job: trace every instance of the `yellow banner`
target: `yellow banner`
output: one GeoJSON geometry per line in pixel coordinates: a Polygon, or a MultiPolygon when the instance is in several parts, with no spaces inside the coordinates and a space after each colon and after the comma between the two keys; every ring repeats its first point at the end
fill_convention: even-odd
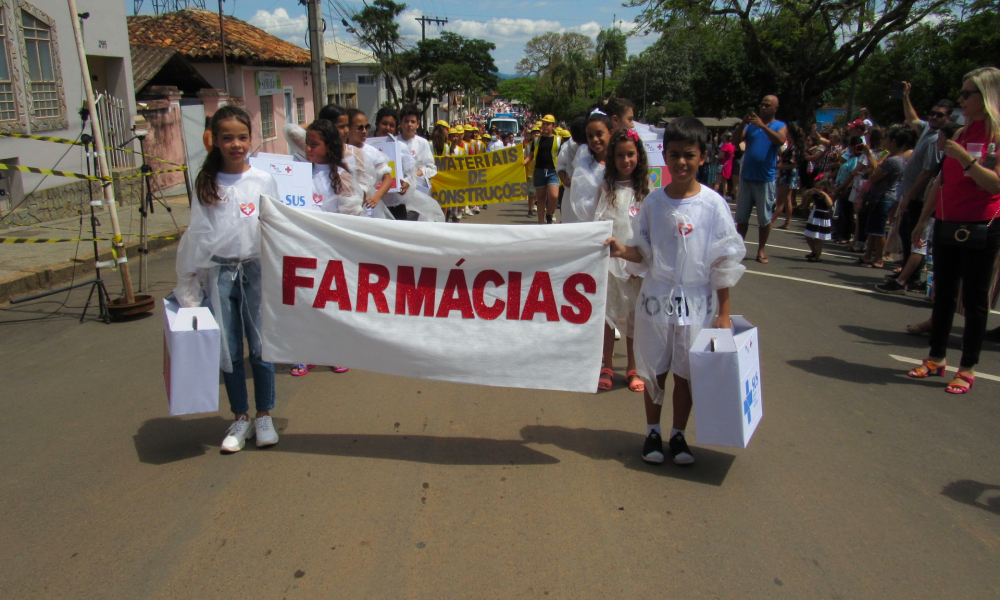
{"type": "Polygon", "coordinates": [[[523,163],[523,148],[519,145],[473,156],[436,156],[435,160],[439,173],[431,179],[432,189],[431,195],[444,207],[488,204],[521,200],[534,196],[534,191],[526,181],[523,163]]]}

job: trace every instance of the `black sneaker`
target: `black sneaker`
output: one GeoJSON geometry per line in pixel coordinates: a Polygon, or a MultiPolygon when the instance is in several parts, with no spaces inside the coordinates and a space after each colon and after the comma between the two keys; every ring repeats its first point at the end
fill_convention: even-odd
{"type": "Polygon", "coordinates": [[[922,281],[916,281],[918,282],[910,283],[906,284],[905,289],[909,292],[926,293],[927,289],[927,283],[922,281]]]}
{"type": "Polygon", "coordinates": [[[646,462],[652,464],[662,464],[664,459],[662,439],[659,433],[655,431],[651,431],[648,435],[645,441],[642,453],[642,459],[646,462]]]}
{"type": "Polygon", "coordinates": [[[899,283],[897,279],[891,279],[886,281],[884,284],[875,286],[876,291],[887,294],[901,295],[905,293],[905,287],[899,283]]]}
{"type": "Polygon", "coordinates": [[[689,465],[694,463],[694,458],[685,440],[683,433],[677,432],[669,441],[669,447],[675,464],[682,465],[689,465]]]}

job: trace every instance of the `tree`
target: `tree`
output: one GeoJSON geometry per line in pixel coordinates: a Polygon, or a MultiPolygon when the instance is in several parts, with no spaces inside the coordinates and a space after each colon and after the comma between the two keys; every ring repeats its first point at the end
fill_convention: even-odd
{"type": "Polygon", "coordinates": [[[610,29],[602,29],[597,37],[596,52],[598,67],[601,73],[601,97],[605,96],[605,78],[609,73],[613,80],[617,70],[627,60],[627,50],[626,37],[619,28],[614,27],[610,29]]]}
{"type": "Polygon", "coordinates": [[[593,58],[594,44],[590,38],[582,34],[572,32],[559,34],[554,32],[547,32],[528,41],[524,51],[524,58],[520,60],[515,68],[519,74],[531,76],[539,76],[547,74],[567,53],[575,51],[580,53],[589,58],[593,58]]]}
{"type": "Polygon", "coordinates": [[[445,92],[460,91],[474,92],[493,90],[498,83],[495,64],[491,52],[497,47],[492,43],[478,39],[469,39],[457,34],[445,31],[439,38],[423,40],[402,55],[400,79],[404,98],[409,103],[426,103],[431,94],[421,94],[420,89],[424,82],[430,83],[436,91],[446,88],[445,92]],[[465,67],[466,78],[460,86],[454,76],[460,71],[457,66],[465,67]]]}
{"type": "Polygon", "coordinates": [[[404,4],[398,4],[390,0],[373,0],[371,5],[365,4],[363,9],[354,13],[339,12],[344,19],[350,19],[356,26],[352,27],[344,20],[344,26],[357,36],[359,43],[372,51],[378,63],[374,73],[383,75],[386,81],[391,103],[395,106],[398,102],[394,80],[398,80],[401,68],[399,54],[405,49],[398,29],[397,17],[408,7],[404,4]]]}
{"type": "Polygon", "coordinates": [[[537,79],[530,77],[520,77],[500,81],[496,91],[499,98],[510,100],[515,100],[525,105],[532,105],[536,95],[537,79]]]}
{"type": "Polygon", "coordinates": [[[638,21],[645,28],[663,32],[671,26],[703,23],[712,17],[725,17],[737,26],[745,39],[745,46],[750,60],[761,65],[767,75],[762,84],[771,88],[768,92],[780,94],[782,115],[805,122],[812,121],[814,110],[822,104],[825,92],[836,87],[858,70],[888,36],[909,29],[931,15],[938,14],[949,4],[949,0],[884,0],[876,6],[865,0],[631,0],[630,5],[644,7],[638,21]]]}
{"type": "Polygon", "coordinates": [[[922,24],[910,30],[890,37],[884,47],[874,54],[859,71],[858,84],[858,98],[862,105],[867,107],[878,124],[902,121],[903,115],[900,99],[891,97],[890,91],[903,80],[912,82],[911,101],[921,115],[943,97],[954,100],[961,86],[961,76],[978,67],[1000,65],[1000,30],[997,13],[991,10],[978,12],[973,8],[966,11],[966,19],[945,19],[933,24],[922,24]]]}

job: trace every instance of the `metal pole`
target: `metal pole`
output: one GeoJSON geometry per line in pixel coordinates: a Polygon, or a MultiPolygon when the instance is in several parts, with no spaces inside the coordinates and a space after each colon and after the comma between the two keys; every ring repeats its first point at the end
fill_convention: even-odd
{"type": "Polygon", "coordinates": [[[116,208],[113,186],[101,129],[98,123],[96,105],[88,63],[79,21],[76,0],[67,0],[73,28],[85,91],[88,109],[91,116],[91,126],[96,150],[98,157],[101,174],[109,179],[102,182],[102,186],[113,230],[112,246],[117,249],[117,261],[120,266],[124,295],[128,304],[133,304],[135,301],[127,259],[116,208]]]}
{"type": "Polygon", "coordinates": [[[225,44],[224,20],[223,11],[223,0],[219,0],[219,11],[220,33],[220,45],[222,57],[222,62],[225,90],[228,97],[229,91],[229,85],[227,63],[225,44]]]}

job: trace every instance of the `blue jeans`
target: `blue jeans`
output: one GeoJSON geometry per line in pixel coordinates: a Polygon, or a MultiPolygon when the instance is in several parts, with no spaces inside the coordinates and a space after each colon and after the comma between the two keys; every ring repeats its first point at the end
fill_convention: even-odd
{"type": "Polygon", "coordinates": [[[237,416],[249,411],[243,352],[243,340],[245,334],[249,347],[249,357],[254,383],[256,410],[260,412],[272,410],[275,405],[275,373],[273,364],[261,360],[262,346],[260,335],[262,311],[261,284],[261,262],[256,259],[237,264],[221,266],[218,282],[222,316],[220,322],[227,340],[233,368],[231,373],[222,373],[232,412],[237,416]]]}

